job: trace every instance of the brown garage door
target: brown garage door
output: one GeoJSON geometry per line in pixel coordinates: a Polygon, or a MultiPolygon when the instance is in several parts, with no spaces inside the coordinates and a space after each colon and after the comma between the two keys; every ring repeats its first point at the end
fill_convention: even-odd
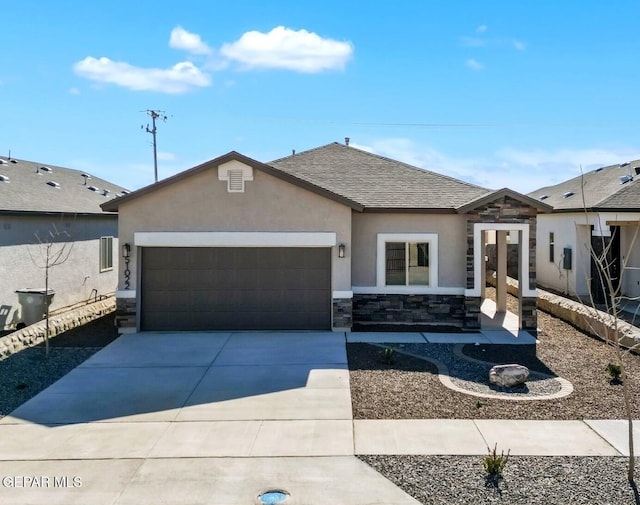
{"type": "Polygon", "coordinates": [[[147,330],[312,329],[329,329],[331,318],[331,257],[329,248],[153,248],[142,249],[141,329],[147,330]]]}

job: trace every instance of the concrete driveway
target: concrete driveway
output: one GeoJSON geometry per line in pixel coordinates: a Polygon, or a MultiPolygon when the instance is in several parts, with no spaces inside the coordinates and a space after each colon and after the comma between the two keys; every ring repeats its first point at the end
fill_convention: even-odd
{"type": "Polygon", "coordinates": [[[0,503],[7,504],[238,504],[257,503],[258,494],[269,489],[282,489],[290,493],[287,504],[363,503],[410,504],[418,503],[354,456],[353,425],[344,334],[325,332],[258,332],[254,333],[146,333],[123,336],[44,391],[0,421],[0,503]]]}

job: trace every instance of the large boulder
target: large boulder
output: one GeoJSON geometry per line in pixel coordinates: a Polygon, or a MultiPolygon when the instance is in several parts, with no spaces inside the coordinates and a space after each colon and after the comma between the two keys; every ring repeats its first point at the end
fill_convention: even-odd
{"type": "Polygon", "coordinates": [[[528,368],[522,365],[516,364],[508,364],[504,365],[497,365],[492,368],[489,373],[489,380],[491,384],[504,387],[513,387],[524,383],[528,377],[530,372],[528,368]]]}

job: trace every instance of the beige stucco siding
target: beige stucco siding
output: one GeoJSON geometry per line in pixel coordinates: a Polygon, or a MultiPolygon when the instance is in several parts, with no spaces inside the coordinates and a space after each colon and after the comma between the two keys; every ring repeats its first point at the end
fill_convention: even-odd
{"type": "Polygon", "coordinates": [[[464,216],[444,214],[372,213],[352,213],[352,268],[353,286],[362,287],[376,286],[377,237],[379,233],[433,233],[438,235],[438,287],[464,287],[466,271],[466,222],[464,216]]]}
{"type": "MultiPolygon", "coordinates": [[[[227,193],[227,182],[218,180],[218,169],[214,166],[209,170],[199,173],[120,205],[119,210],[119,234],[121,243],[134,243],[134,233],[141,231],[151,232],[174,231],[227,232],[233,231],[260,232],[336,232],[338,243],[349,242],[351,234],[351,209],[343,205],[257,170],[253,170],[253,181],[246,181],[244,193],[227,193]]],[[[349,290],[351,286],[350,277],[350,261],[337,258],[337,251],[332,257],[332,290],[349,290]]],[[[136,289],[136,253],[133,249],[130,266],[131,270],[130,289],[136,289]]],[[[123,286],[123,271],[120,275],[120,290],[123,286]]]]}

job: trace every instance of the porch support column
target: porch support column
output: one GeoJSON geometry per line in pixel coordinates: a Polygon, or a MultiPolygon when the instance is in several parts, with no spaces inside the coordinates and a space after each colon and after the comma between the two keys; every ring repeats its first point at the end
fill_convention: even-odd
{"type": "Polygon", "coordinates": [[[507,237],[508,231],[504,230],[497,230],[496,235],[497,267],[496,274],[496,312],[506,312],[507,308],[507,237]]]}
{"type": "Polygon", "coordinates": [[[481,258],[481,295],[483,301],[486,297],[486,283],[487,265],[486,258],[487,238],[487,234],[486,230],[482,230],[481,233],[481,252],[480,250],[481,258]]]}

